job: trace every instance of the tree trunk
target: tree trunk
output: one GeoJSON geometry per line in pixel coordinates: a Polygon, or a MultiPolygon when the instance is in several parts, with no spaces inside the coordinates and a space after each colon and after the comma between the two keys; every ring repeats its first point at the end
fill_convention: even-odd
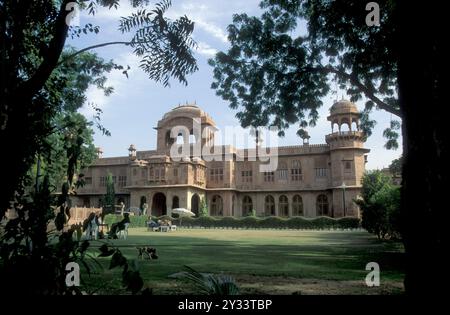
{"type": "Polygon", "coordinates": [[[400,4],[398,9],[401,14],[399,33],[401,40],[399,47],[399,67],[398,74],[400,106],[403,116],[403,141],[404,159],[401,204],[402,231],[406,252],[406,268],[405,289],[408,294],[443,294],[442,289],[448,278],[446,254],[448,250],[443,237],[448,224],[446,213],[448,212],[448,203],[442,191],[450,187],[449,172],[449,141],[447,134],[448,117],[444,114],[446,105],[443,94],[443,85],[444,69],[447,62],[444,58],[449,57],[448,48],[443,45],[445,36],[441,34],[444,29],[438,24],[444,22],[443,11],[437,4],[416,5],[405,1],[400,4]]]}

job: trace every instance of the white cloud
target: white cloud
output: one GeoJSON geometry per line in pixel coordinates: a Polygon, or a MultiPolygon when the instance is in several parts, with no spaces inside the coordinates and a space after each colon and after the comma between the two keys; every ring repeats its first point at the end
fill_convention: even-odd
{"type": "Polygon", "coordinates": [[[228,43],[227,33],[222,29],[216,25],[210,22],[208,22],[199,17],[192,17],[192,20],[196,23],[194,24],[207,33],[220,40],[224,43],[228,43]]]}
{"type": "MultiPolygon", "coordinates": [[[[104,110],[108,105],[112,97],[130,92],[130,85],[133,85],[121,70],[113,70],[106,75],[107,79],[106,86],[112,86],[114,89],[114,93],[106,97],[103,91],[94,86],[89,87],[86,93],[87,101],[80,110],[80,113],[84,115],[87,119],[91,119],[95,113],[94,109],[89,104],[93,103],[98,108],[104,110]]],[[[139,58],[132,53],[128,52],[120,55],[114,59],[115,63],[125,67],[130,66],[128,73],[130,78],[132,74],[139,73],[139,58]]]]}
{"type": "Polygon", "coordinates": [[[213,57],[219,51],[208,44],[204,42],[198,42],[198,48],[196,52],[207,57],[213,57]]]}

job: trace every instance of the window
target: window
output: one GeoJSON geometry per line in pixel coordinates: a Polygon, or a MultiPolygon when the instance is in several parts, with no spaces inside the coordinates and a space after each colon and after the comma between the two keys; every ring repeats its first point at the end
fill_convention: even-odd
{"type": "Polygon", "coordinates": [[[264,181],[267,182],[274,182],[274,172],[264,172],[264,181]]]}
{"type": "Polygon", "coordinates": [[[327,169],[325,168],[316,168],[315,171],[316,177],[319,178],[327,177],[327,169]]]}
{"type": "Polygon", "coordinates": [[[252,181],[252,170],[246,170],[241,172],[242,178],[242,182],[247,183],[251,183],[252,181]]]}
{"type": "Polygon", "coordinates": [[[102,176],[100,178],[100,187],[106,187],[106,177],[102,176]]]}
{"type": "Polygon", "coordinates": [[[288,198],[284,195],[283,195],[279,197],[279,214],[280,216],[285,217],[289,216],[289,207],[288,198]]]}
{"type": "Polygon", "coordinates": [[[119,187],[123,187],[126,186],[127,178],[126,176],[119,176],[119,180],[118,185],[119,187]]]}
{"type": "Polygon", "coordinates": [[[317,197],[316,208],[318,217],[319,216],[327,216],[328,214],[328,200],[326,195],[325,195],[322,194],[317,197]]]}
{"type": "Polygon", "coordinates": [[[286,180],[288,179],[288,175],[287,164],[285,162],[281,162],[279,165],[278,172],[278,179],[281,180],[286,180]]]}
{"type": "Polygon", "coordinates": [[[211,215],[214,216],[223,216],[223,201],[221,197],[217,195],[216,195],[212,197],[211,202],[211,215]]]}
{"type": "Polygon", "coordinates": [[[292,160],[291,171],[291,181],[301,181],[302,179],[302,172],[300,163],[298,160],[294,160],[293,162],[292,160]]]}
{"type": "Polygon", "coordinates": [[[295,216],[303,216],[303,204],[302,197],[299,195],[295,195],[293,198],[292,207],[292,211],[293,211],[292,215],[295,216]]]}
{"type": "Polygon", "coordinates": [[[147,169],[143,169],[142,168],[141,173],[142,178],[145,178],[143,179],[147,178],[147,169]]]}
{"type": "Polygon", "coordinates": [[[214,182],[224,181],[223,180],[223,169],[221,168],[212,168],[214,169],[210,169],[210,180],[214,182]]]}
{"type": "Polygon", "coordinates": [[[84,180],[85,185],[92,185],[92,177],[85,177],[84,180]]]}
{"type": "Polygon", "coordinates": [[[344,161],[344,171],[347,173],[351,173],[352,171],[352,161],[344,161]]]}
{"type": "Polygon", "coordinates": [[[253,209],[252,199],[248,196],[244,196],[242,204],[243,215],[245,216],[251,214],[251,213],[253,209]]]}
{"type": "Polygon", "coordinates": [[[133,170],[133,176],[136,176],[137,174],[137,170],[135,167],[133,170]]]}
{"type": "Polygon", "coordinates": [[[178,177],[178,170],[179,169],[175,168],[173,170],[173,175],[174,177],[178,177]]]}
{"type": "Polygon", "coordinates": [[[270,195],[269,195],[265,197],[265,215],[268,216],[274,216],[275,214],[275,202],[274,198],[270,195]]]}
{"type": "Polygon", "coordinates": [[[116,176],[112,176],[113,184],[115,185],[117,181],[116,182],[117,178],[116,176]]]}

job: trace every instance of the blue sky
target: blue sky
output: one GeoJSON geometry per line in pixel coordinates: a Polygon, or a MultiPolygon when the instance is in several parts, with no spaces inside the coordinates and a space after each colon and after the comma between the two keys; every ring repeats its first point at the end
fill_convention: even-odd
{"type": "MultiPolygon", "coordinates": [[[[189,83],[187,87],[172,80],[170,89],[148,79],[145,73],[138,68],[139,59],[133,55],[130,48],[120,45],[97,49],[94,51],[106,60],[113,59],[117,63],[131,66],[128,79],[119,71],[108,74],[108,84],[114,86],[115,92],[107,98],[97,88],[90,88],[88,92],[88,100],[103,109],[102,123],[112,133],[111,137],[104,136],[98,131],[95,135],[95,144],[103,149],[105,157],[128,155],[127,149],[131,143],[135,144],[138,150],[150,150],[156,148],[156,132],[153,128],[165,113],[177,105],[194,102],[212,116],[219,128],[239,125],[238,121],[235,117],[236,112],[230,109],[227,104],[210,87],[212,80],[212,68],[206,63],[217,51],[226,50],[228,46],[226,27],[231,23],[233,13],[245,13],[258,16],[261,12],[258,6],[260,0],[174,0],[167,16],[174,18],[185,14],[195,22],[194,38],[199,45],[196,55],[199,70],[188,78],[189,83]]],[[[67,44],[80,48],[104,42],[127,40],[117,29],[120,16],[126,16],[135,11],[128,5],[128,1],[121,1],[119,10],[102,9],[93,17],[82,13],[79,19],[80,26],[89,23],[100,26],[100,33],[96,35],[92,34],[73,40],[69,40],[67,44]]],[[[382,132],[390,123],[390,114],[378,110],[371,118],[378,121],[372,136],[368,140],[365,146],[371,149],[368,160],[367,169],[387,167],[390,162],[401,154],[401,150],[389,151],[383,147],[385,141],[382,136],[382,132]]],[[[308,130],[311,136],[310,143],[324,143],[326,134],[331,132],[330,124],[326,119],[329,108],[336,98],[346,97],[345,91],[339,91],[337,95],[330,95],[323,99],[324,105],[319,111],[320,117],[317,126],[308,130]]],[[[303,142],[296,135],[295,126],[286,132],[286,136],[279,139],[279,145],[295,145],[303,142]]],[[[92,110],[87,105],[80,110],[89,120],[92,116],[92,110]]],[[[356,103],[359,109],[363,109],[363,101],[356,103]]]]}

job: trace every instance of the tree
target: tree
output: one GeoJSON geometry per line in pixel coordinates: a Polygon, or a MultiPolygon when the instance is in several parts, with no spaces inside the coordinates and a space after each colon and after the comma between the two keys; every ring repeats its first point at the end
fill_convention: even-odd
{"type": "MultiPolygon", "coordinates": [[[[110,45],[124,45],[131,48],[135,54],[141,58],[140,67],[148,74],[149,78],[167,85],[172,77],[186,84],[186,76],[197,69],[192,50],[196,45],[191,36],[194,24],[185,16],[172,20],[166,18],[165,14],[171,4],[169,0],[162,0],[151,10],[146,10],[149,0],[133,0],[129,2],[138,10],[133,15],[121,18],[119,22],[119,32],[132,35],[131,41],[102,43],[64,54],[65,42],[68,36],[75,38],[88,33],[100,33],[100,27],[89,24],[82,27],[68,25],[72,11],[73,0],[50,1],[46,0],[34,1],[8,1],[0,4],[1,79],[0,94],[0,142],[12,153],[4,155],[8,181],[1,181],[0,207],[4,212],[8,209],[16,191],[23,186],[27,171],[35,161],[37,152],[41,150],[41,142],[46,136],[51,128],[51,119],[66,105],[61,100],[61,93],[69,90],[71,84],[79,84],[65,71],[73,66],[73,60],[89,50],[110,45]]],[[[94,15],[100,6],[115,10],[119,5],[119,0],[78,0],[80,9],[94,15]]],[[[121,70],[127,75],[127,69],[112,63],[111,67],[121,70]]],[[[91,75],[95,76],[97,69],[91,67],[91,75]]],[[[72,100],[77,98],[75,94],[70,94],[72,100]]],[[[98,84],[105,83],[100,80],[98,84]]]]}
{"type": "Polygon", "coordinates": [[[395,159],[393,160],[389,166],[389,170],[393,176],[398,175],[402,173],[402,171],[403,157],[399,157],[401,158],[395,159]]]}
{"type": "Polygon", "coordinates": [[[202,217],[209,216],[209,211],[208,206],[204,197],[202,199],[201,197],[200,206],[199,217],[202,217]]]}
{"type": "Polygon", "coordinates": [[[402,174],[401,203],[402,231],[407,257],[405,287],[408,293],[439,293],[442,276],[439,270],[445,269],[443,232],[445,220],[439,220],[447,206],[445,200],[437,194],[441,187],[449,187],[449,141],[446,135],[443,90],[444,66],[447,62],[448,48],[444,44],[444,15],[438,4],[433,2],[423,6],[413,5],[407,1],[377,0],[380,10],[379,26],[367,26],[366,21],[366,2],[351,0],[336,1],[316,0],[263,0],[260,5],[264,12],[260,18],[242,14],[233,16],[233,24],[227,26],[231,48],[225,53],[220,51],[210,63],[214,68],[214,81],[212,86],[223,99],[229,102],[231,108],[239,109],[237,114],[242,126],[278,126],[282,135],[284,129],[298,122],[300,130],[316,122],[318,115],[317,109],[322,105],[321,98],[328,94],[333,80],[346,89],[353,102],[364,96],[367,100],[362,116],[362,129],[369,137],[374,123],[368,114],[376,107],[398,117],[384,133],[387,138],[386,148],[396,148],[397,130],[402,132],[404,161],[402,174]],[[302,35],[297,28],[301,21],[306,21],[307,35],[302,35]]]}
{"type": "Polygon", "coordinates": [[[379,239],[390,238],[397,238],[399,233],[398,216],[400,205],[399,192],[399,188],[392,185],[390,177],[384,174],[379,170],[368,172],[363,176],[362,185],[361,199],[355,200],[361,209],[362,215],[362,225],[367,231],[376,235],[379,239]]]}
{"type": "Polygon", "coordinates": [[[113,178],[111,173],[108,173],[106,180],[106,194],[103,199],[103,210],[102,214],[103,218],[106,214],[114,214],[115,210],[115,191],[113,178]]]}
{"type": "MultiPolygon", "coordinates": [[[[78,37],[83,34],[99,32],[99,27],[89,24],[82,27],[70,27],[67,22],[73,1],[3,1],[0,5],[1,78],[0,83],[0,141],[9,151],[4,157],[6,180],[1,181],[0,206],[3,212],[11,208],[16,210],[18,217],[7,222],[0,240],[0,271],[2,282],[0,289],[2,293],[66,294],[81,293],[77,288],[68,288],[64,282],[66,263],[84,258],[89,242],[78,243],[72,240],[73,229],[62,231],[70,214],[70,196],[82,182],[82,176],[75,177],[77,170],[88,164],[92,150],[91,124],[75,111],[87,101],[84,93],[89,86],[95,85],[109,95],[114,90],[106,85],[105,71],[120,70],[127,76],[127,69],[111,61],[107,62],[88,52],[92,49],[109,45],[127,45],[141,58],[141,68],[153,79],[167,86],[171,77],[187,84],[186,76],[198,68],[192,54],[195,43],[191,38],[193,23],[185,16],[175,20],[168,20],[164,15],[171,1],[163,0],[150,11],[143,9],[150,1],[131,1],[134,7],[141,9],[131,16],[122,18],[119,23],[119,30],[123,33],[135,32],[130,41],[102,43],[76,51],[64,44],[67,36],[78,37]],[[36,170],[43,170],[42,182],[31,189],[30,169],[36,162],[36,170]],[[61,193],[55,196],[51,181],[66,167],[61,193]]],[[[132,293],[140,292],[143,283],[137,271],[129,267],[126,258],[116,249],[105,248],[101,256],[112,256],[110,269],[118,265],[124,268],[123,282],[132,293]]],[[[118,0],[79,0],[80,8],[94,15],[98,7],[118,8],[118,0]]],[[[95,123],[104,134],[109,133],[99,122],[101,110],[96,109],[95,123]]],[[[90,269],[83,263],[89,273],[90,269]]]]}

